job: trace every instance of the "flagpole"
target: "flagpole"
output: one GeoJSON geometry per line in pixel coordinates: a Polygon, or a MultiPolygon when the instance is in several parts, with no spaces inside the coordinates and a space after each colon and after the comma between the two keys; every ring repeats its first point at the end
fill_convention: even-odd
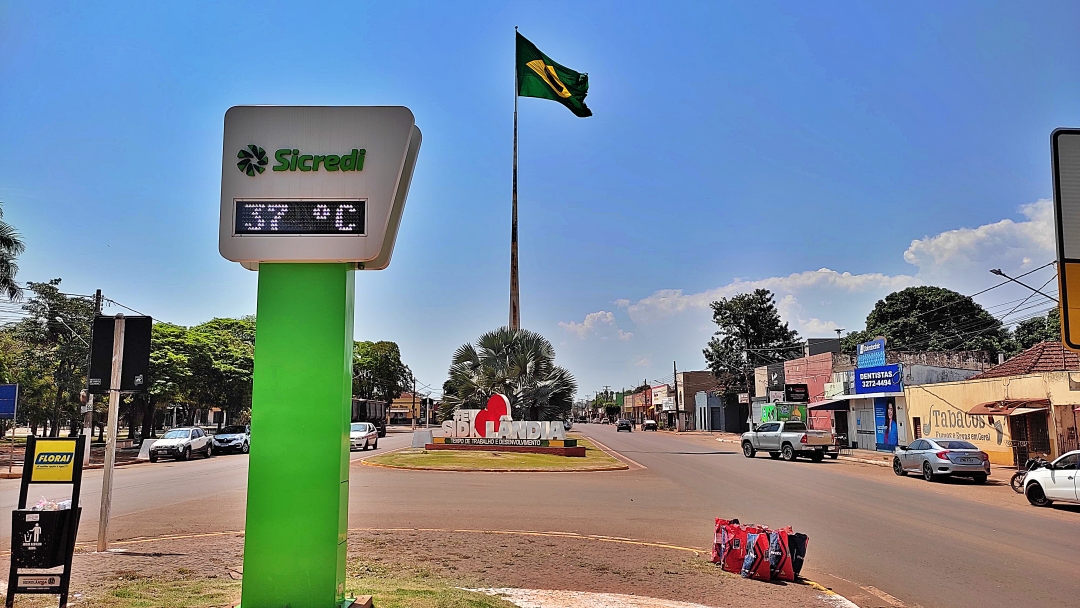
{"type": "Polygon", "coordinates": [[[515,330],[520,328],[519,290],[518,271],[518,200],[517,193],[518,159],[518,85],[516,50],[517,45],[516,38],[518,28],[515,25],[514,108],[513,146],[512,212],[511,247],[510,296],[510,305],[509,324],[510,328],[515,330]]]}

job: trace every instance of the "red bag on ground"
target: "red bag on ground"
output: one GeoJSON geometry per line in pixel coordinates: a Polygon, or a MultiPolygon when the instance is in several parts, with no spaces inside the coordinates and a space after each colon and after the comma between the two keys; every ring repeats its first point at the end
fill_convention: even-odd
{"type": "MultiPolygon", "coordinates": [[[[746,553],[746,548],[748,534],[756,534],[765,530],[761,527],[753,525],[744,526],[735,521],[721,525],[720,562],[722,570],[734,573],[740,573],[746,553]]],[[[767,540],[766,543],[766,564],[768,563],[767,556],[767,540]]]]}
{"type": "Polygon", "coordinates": [[[773,580],[794,581],[795,577],[792,564],[791,554],[789,546],[789,535],[793,532],[789,526],[769,533],[769,559],[771,576],[773,580]]]}
{"type": "Polygon", "coordinates": [[[746,548],[744,560],[741,566],[740,574],[744,578],[750,578],[767,581],[771,580],[771,574],[769,558],[769,530],[764,530],[757,533],[749,533],[745,544],[746,548]]]}
{"type": "Polygon", "coordinates": [[[727,520],[720,518],[715,518],[714,541],[712,549],[712,563],[721,563],[723,559],[723,544],[722,531],[723,527],[731,523],[738,524],[739,519],[727,520]]]}

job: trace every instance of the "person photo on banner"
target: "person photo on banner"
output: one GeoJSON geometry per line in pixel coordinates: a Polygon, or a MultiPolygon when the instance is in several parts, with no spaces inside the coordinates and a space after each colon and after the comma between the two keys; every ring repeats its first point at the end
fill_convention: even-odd
{"type": "Polygon", "coordinates": [[[884,440],[885,444],[894,446],[899,444],[895,399],[890,397],[886,401],[885,411],[884,440]]]}

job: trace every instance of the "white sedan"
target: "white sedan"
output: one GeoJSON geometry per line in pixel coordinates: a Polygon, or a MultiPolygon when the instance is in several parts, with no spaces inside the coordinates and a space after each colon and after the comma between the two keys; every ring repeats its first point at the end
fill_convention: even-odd
{"type": "Polygon", "coordinates": [[[1031,504],[1037,506],[1048,506],[1055,501],[1075,503],[1080,503],[1080,456],[1080,449],[1066,453],[1054,461],[1048,466],[1030,471],[1026,475],[1024,482],[1025,495],[1031,504]]]}
{"type": "Polygon", "coordinates": [[[378,444],[378,432],[376,428],[373,424],[365,422],[353,422],[350,427],[350,450],[361,448],[366,451],[370,447],[377,450],[378,444]]]}

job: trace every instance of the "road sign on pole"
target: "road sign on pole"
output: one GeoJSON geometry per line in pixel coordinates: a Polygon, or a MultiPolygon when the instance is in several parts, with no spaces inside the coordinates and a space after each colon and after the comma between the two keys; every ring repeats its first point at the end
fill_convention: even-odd
{"type": "Polygon", "coordinates": [[[225,114],[219,237],[221,255],[259,273],[251,422],[252,446],[249,462],[242,601],[245,606],[325,607],[345,603],[344,591],[349,489],[348,432],[351,400],[355,269],[384,269],[389,263],[422,137],[410,110],[402,107],[305,107],[239,106],[225,114]],[[307,441],[304,449],[295,449],[295,426],[298,413],[303,416],[307,441]]]}
{"type": "Polygon", "coordinates": [[[1056,229],[1060,316],[1063,343],[1071,349],[1080,351],[1080,129],[1056,129],[1051,136],[1051,142],[1056,229]]]}

